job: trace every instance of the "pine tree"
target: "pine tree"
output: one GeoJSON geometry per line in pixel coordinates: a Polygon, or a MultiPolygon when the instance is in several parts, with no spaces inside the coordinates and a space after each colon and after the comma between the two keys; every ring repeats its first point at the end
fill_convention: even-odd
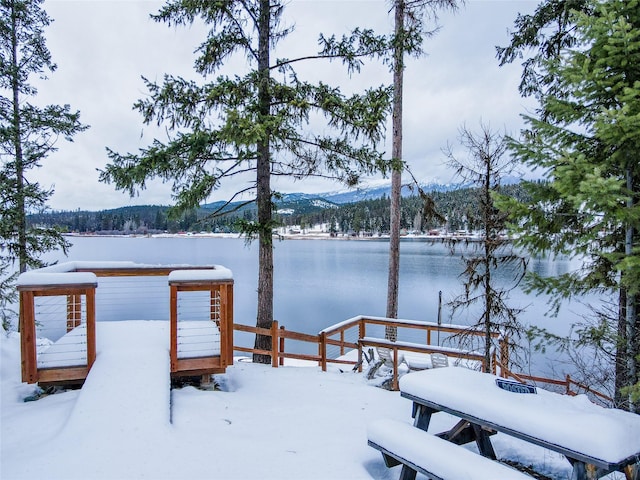
{"type": "MultiPolygon", "coordinates": [[[[360,175],[389,170],[390,165],[375,148],[381,137],[383,124],[389,109],[391,90],[384,87],[374,88],[346,98],[338,88],[322,83],[310,83],[299,78],[293,67],[297,60],[338,59],[344,62],[350,72],[358,72],[365,56],[386,54],[389,42],[367,30],[358,30],[341,38],[320,36],[321,52],[316,56],[297,59],[274,58],[276,44],[293,30],[279,28],[285,2],[269,0],[177,0],[168,3],[154,18],[170,25],[189,25],[199,18],[211,27],[208,36],[199,48],[194,69],[206,79],[216,73],[233,54],[245,55],[249,70],[232,77],[222,75],[200,84],[177,77],[166,76],[162,85],[147,81],[151,97],[137,102],[136,107],[142,114],[145,122],[165,123],[173,134],[165,144],[159,140],[136,155],[108,151],[112,162],[101,174],[101,179],[133,194],[150,178],[157,177],[172,182],[177,211],[193,208],[206,199],[223,181],[255,175],[247,187],[237,192],[236,196],[255,194],[258,221],[244,221],[243,231],[250,238],[259,238],[259,260],[257,327],[270,328],[273,321],[273,256],[272,233],[277,224],[274,217],[274,193],[271,183],[273,177],[288,176],[299,179],[315,176],[335,178],[349,185],[357,184],[360,175]],[[321,128],[309,129],[310,120],[324,118],[327,128],[321,135],[321,128]]],[[[270,337],[256,335],[256,348],[266,352],[271,348],[270,337]]],[[[254,355],[254,361],[269,362],[269,355],[254,355]]]]}
{"type": "MultiPolygon", "coordinates": [[[[468,220],[482,231],[482,241],[464,245],[461,251],[465,269],[462,274],[464,292],[450,303],[453,313],[460,309],[467,309],[477,304],[481,306],[477,320],[471,329],[481,328],[484,333],[484,365],[486,373],[491,371],[491,353],[499,345],[494,345],[493,332],[500,332],[511,345],[516,346],[524,328],[517,319],[523,309],[508,305],[509,293],[518,286],[526,271],[527,260],[516,253],[512,246],[512,242],[503,236],[508,215],[497,208],[495,196],[502,193],[502,180],[514,170],[515,166],[513,159],[505,157],[506,141],[502,135],[492,132],[489,126],[483,124],[478,135],[463,126],[460,132],[460,143],[468,151],[468,158],[458,158],[450,146],[447,151],[449,164],[464,183],[472,183],[475,188],[471,194],[475,196],[477,208],[468,220]],[[499,282],[494,274],[499,270],[505,273],[511,273],[511,283],[499,282]]],[[[461,247],[455,239],[449,242],[453,253],[461,247]]]]}
{"type": "Polygon", "coordinates": [[[608,294],[618,306],[617,324],[611,327],[619,334],[616,356],[616,399],[620,406],[635,410],[635,397],[631,395],[633,384],[637,389],[640,346],[639,310],[640,288],[640,164],[637,159],[640,143],[640,8],[638,0],[581,1],[581,9],[572,11],[568,23],[572,25],[573,40],[538,65],[538,76],[548,83],[545,91],[538,90],[541,106],[537,116],[525,116],[528,126],[519,141],[513,141],[511,147],[516,157],[531,167],[541,169],[548,181],[529,185],[533,201],[524,204],[508,203],[515,226],[522,232],[521,243],[534,252],[567,254],[582,259],[582,269],[554,278],[531,277],[530,288],[553,294],[557,302],[589,290],[608,294]]]}
{"type": "Polygon", "coordinates": [[[35,96],[38,92],[29,82],[29,77],[36,76],[45,77],[47,72],[55,70],[42,31],[51,21],[40,7],[41,0],[2,0],[0,4],[0,86],[10,97],[3,96],[0,105],[0,139],[2,162],[2,173],[10,190],[4,192],[3,199],[5,214],[2,236],[4,245],[11,256],[19,260],[19,271],[24,272],[28,266],[40,266],[38,255],[55,248],[65,248],[67,244],[56,230],[27,227],[26,213],[44,209],[47,200],[53,192],[27,180],[27,171],[40,165],[41,161],[54,151],[57,138],[61,136],[68,140],[75,134],[85,129],[79,122],[79,112],[70,112],[70,107],[53,105],[40,108],[27,102],[26,98],[35,96]]]}
{"type": "Polygon", "coordinates": [[[71,112],[70,105],[37,107],[27,100],[37,95],[37,89],[29,82],[33,77],[46,78],[47,73],[54,71],[56,67],[46,46],[43,30],[52,22],[41,6],[42,0],[0,0],[0,87],[2,94],[0,101],[0,149],[2,185],[2,219],[1,224],[2,254],[7,261],[18,260],[20,273],[28,268],[43,265],[39,258],[42,253],[59,248],[66,249],[67,243],[56,229],[37,227],[27,225],[27,214],[44,210],[47,202],[53,191],[27,179],[29,170],[39,166],[43,160],[56,150],[55,143],[60,136],[70,141],[75,134],[87,128],[79,122],[79,112],[71,112]]]}

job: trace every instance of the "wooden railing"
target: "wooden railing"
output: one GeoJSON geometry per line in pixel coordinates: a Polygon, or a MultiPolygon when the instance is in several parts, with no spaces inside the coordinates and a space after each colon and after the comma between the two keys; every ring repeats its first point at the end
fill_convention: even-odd
{"type": "Polygon", "coordinates": [[[271,337],[272,350],[264,350],[237,345],[233,347],[235,351],[261,355],[271,356],[272,366],[276,367],[284,365],[285,358],[288,358],[316,362],[322,366],[322,358],[320,336],[286,330],[284,326],[279,326],[278,322],[274,321],[270,329],[256,327],[239,324],[233,324],[236,331],[251,333],[271,337]],[[318,355],[287,352],[285,346],[285,339],[314,344],[318,346],[318,355]]]}
{"type": "MultiPolygon", "coordinates": [[[[239,331],[271,336],[272,340],[272,351],[267,351],[235,345],[234,350],[271,356],[273,367],[282,366],[285,358],[289,358],[317,362],[325,372],[329,363],[361,367],[363,346],[388,348],[393,351],[392,358],[399,359],[399,352],[410,352],[418,354],[444,353],[449,357],[477,362],[484,371],[485,359],[480,353],[457,348],[434,345],[433,340],[438,333],[444,333],[456,336],[463,333],[483,337],[484,332],[471,330],[467,327],[456,325],[439,325],[429,322],[358,316],[324,329],[317,336],[287,330],[276,321],[270,329],[262,329],[234,323],[234,328],[239,331]],[[425,344],[421,344],[399,341],[394,342],[380,338],[367,337],[367,331],[370,326],[395,327],[399,329],[421,330],[425,332],[425,344]],[[305,354],[286,352],[286,339],[317,345],[319,354],[305,354]],[[358,351],[358,358],[351,360],[343,357],[350,351],[358,351]],[[329,350],[332,346],[335,350],[335,355],[329,355],[329,350]]],[[[586,393],[598,399],[604,404],[610,406],[613,402],[612,398],[573,379],[568,375],[563,379],[554,379],[514,372],[507,368],[509,353],[508,339],[493,331],[492,336],[498,343],[498,348],[492,351],[490,368],[493,373],[504,378],[512,378],[522,383],[546,384],[561,387],[564,393],[570,395],[586,393]]],[[[398,388],[398,365],[395,361],[391,386],[398,388]]]]}
{"type": "MultiPolygon", "coordinates": [[[[105,312],[121,320],[132,314],[131,307],[140,308],[141,304],[158,309],[158,318],[142,318],[146,320],[168,318],[171,322],[171,375],[191,375],[223,372],[225,367],[233,362],[233,278],[224,267],[211,276],[206,271],[216,270],[217,266],[167,266],[141,265],[130,262],[67,262],[20,275],[17,288],[20,294],[20,315],[22,380],[29,383],[83,383],[96,357],[95,323],[105,312]],[[177,355],[177,300],[179,292],[192,292],[203,291],[217,302],[208,301],[210,310],[206,319],[216,321],[220,337],[220,353],[193,359],[180,359],[177,355]],[[73,352],[78,358],[56,360],[50,364],[38,364],[37,329],[53,325],[56,329],[52,338],[64,341],[63,335],[79,331],[73,352]],[[200,270],[205,272],[170,282],[161,279],[179,270],[200,270]],[[156,277],[153,287],[125,283],[128,277],[156,277]],[[99,280],[107,277],[104,284],[99,280]]],[[[57,349],[49,348],[46,353],[57,349]]]]}
{"type": "MultiPolygon", "coordinates": [[[[362,346],[392,348],[396,354],[399,350],[419,354],[444,353],[451,357],[476,361],[484,366],[484,357],[476,352],[453,347],[449,348],[434,344],[435,334],[446,334],[453,337],[465,334],[482,337],[484,332],[472,330],[465,326],[453,325],[439,325],[435,323],[377,317],[358,316],[324,329],[317,335],[313,335],[290,331],[274,322],[272,329],[263,329],[234,323],[234,328],[239,331],[270,336],[272,340],[272,351],[267,351],[236,345],[234,349],[241,352],[271,356],[273,366],[283,365],[285,358],[289,358],[317,362],[325,372],[329,363],[362,367],[362,346]],[[395,327],[401,336],[401,330],[420,331],[424,332],[424,344],[403,341],[391,342],[381,337],[366,337],[373,327],[378,327],[381,332],[387,327],[395,327]],[[285,339],[317,344],[318,354],[304,354],[287,352],[285,339]],[[358,351],[358,358],[348,359],[344,356],[351,351],[358,351]]],[[[493,332],[492,337],[496,339],[500,345],[499,352],[501,359],[508,360],[508,349],[507,344],[498,332],[493,332]]],[[[398,364],[394,368],[394,384],[397,388],[397,376],[398,364]]]]}
{"type": "Polygon", "coordinates": [[[539,376],[535,376],[522,373],[516,373],[503,366],[498,359],[496,362],[500,376],[504,378],[512,378],[521,383],[533,384],[537,385],[542,384],[552,385],[560,387],[565,394],[573,396],[584,393],[606,406],[612,406],[614,402],[613,398],[586,385],[573,379],[567,373],[564,379],[555,379],[539,376]]]}

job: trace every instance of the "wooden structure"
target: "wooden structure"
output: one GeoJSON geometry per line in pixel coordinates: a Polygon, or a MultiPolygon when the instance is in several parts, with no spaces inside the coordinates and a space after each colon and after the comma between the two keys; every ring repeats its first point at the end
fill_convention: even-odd
{"type": "MultiPolygon", "coordinates": [[[[219,278],[219,276],[195,275],[189,271],[182,270],[173,272],[169,275],[170,297],[170,346],[171,372],[172,376],[191,376],[224,373],[227,366],[233,365],[233,281],[227,278],[219,278]],[[210,350],[189,349],[188,346],[193,338],[198,338],[202,329],[191,320],[182,320],[178,306],[180,298],[190,293],[204,293],[206,301],[205,312],[208,318],[199,318],[200,322],[208,319],[219,333],[218,340],[210,339],[211,345],[205,341],[196,341],[196,345],[208,347],[210,350]],[[181,330],[189,330],[196,333],[180,335],[181,330]],[[181,322],[189,322],[190,327],[180,328],[181,322]]],[[[198,273],[207,273],[207,270],[198,273]]]]}
{"type": "Polygon", "coordinates": [[[40,277],[33,274],[22,274],[18,284],[20,300],[21,364],[23,382],[52,384],[61,383],[79,383],[83,382],[95,360],[96,351],[95,332],[95,292],[97,285],[95,275],[69,273],[55,278],[40,277]],[[66,300],[66,325],[67,333],[85,327],[80,341],[84,346],[79,348],[81,355],[70,362],[68,356],[56,366],[47,368],[38,365],[36,341],[36,322],[38,318],[36,311],[36,300],[40,297],[58,297],[66,300]]]}
{"type": "MultiPolygon", "coordinates": [[[[125,277],[168,277],[164,289],[157,294],[159,302],[165,304],[170,327],[168,342],[172,377],[215,374],[224,372],[227,366],[233,364],[233,279],[230,270],[220,266],[164,266],[135,264],[131,262],[69,262],[23,273],[19,278],[22,379],[26,383],[55,384],[71,384],[84,382],[96,358],[96,318],[100,316],[102,306],[96,304],[96,295],[101,293],[100,278],[109,277],[115,284],[125,277]],[[38,330],[46,328],[55,323],[58,329],[50,345],[38,348],[38,330]],[[193,294],[207,297],[204,305],[193,309],[193,294]],[[189,327],[188,335],[179,336],[180,325],[189,327]],[[183,320],[179,306],[181,301],[188,318],[183,320]],[[46,298],[51,299],[47,304],[41,301],[46,298]]],[[[126,290],[135,289],[135,298],[138,302],[150,293],[143,288],[127,285],[126,290]]],[[[126,303],[121,299],[109,298],[108,303],[126,303]]],[[[119,308],[127,310],[127,304],[117,304],[119,308]]]]}

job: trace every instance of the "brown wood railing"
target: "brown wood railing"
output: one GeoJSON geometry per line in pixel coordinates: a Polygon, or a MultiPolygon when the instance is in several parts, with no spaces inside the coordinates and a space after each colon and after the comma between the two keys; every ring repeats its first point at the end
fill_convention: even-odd
{"type": "MultiPolygon", "coordinates": [[[[273,366],[284,365],[284,358],[290,358],[317,362],[325,372],[329,363],[356,366],[361,370],[363,345],[391,348],[396,352],[400,350],[419,354],[444,353],[455,358],[475,360],[484,366],[484,357],[477,353],[455,348],[447,348],[432,344],[436,333],[444,333],[452,335],[470,334],[476,336],[483,336],[484,332],[472,330],[464,326],[447,325],[443,326],[436,323],[375,317],[357,316],[323,330],[317,335],[313,335],[290,331],[275,322],[271,329],[262,329],[234,323],[234,328],[239,331],[270,336],[272,340],[272,351],[265,351],[236,345],[234,349],[241,352],[271,356],[273,366]],[[399,330],[406,329],[424,331],[425,344],[398,342],[394,343],[380,338],[367,338],[367,332],[372,326],[395,327],[399,330]],[[286,339],[314,344],[318,345],[318,355],[286,352],[286,339]],[[358,359],[347,359],[343,357],[350,351],[358,351],[358,359]],[[336,352],[332,355],[328,354],[331,348],[336,352]]],[[[500,347],[500,358],[508,359],[508,349],[507,344],[498,332],[493,332],[492,337],[498,340],[500,347]]],[[[394,365],[394,384],[397,388],[397,365],[394,365]]]]}
{"type": "Polygon", "coordinates": [[[272,341],[272,349],[269,351],[236,345],[233,350],[246,353],[271,356],[272,366],[276,367],[284,365],[284,359],[288,358],[308,361],[322,363],[322,357],[320,349],[319,335],[313,335],[287,330],[283,326],[279,326],[278,322],[274,321],[270,329],[261,328],[239,324],[234,324],[234,329],[238,331],[262,335],[271,337],[272,341]],[[286,339],[318,345],[318,355],[287,352],[285,346],[286,339]]]}
{"type": "Polygon", "coordinates": [[[603,404],[607,406],[612,406],[614,402],[613,398],[586,385],[580,382],[573,380],[568,373],[564,379],[555,379],[539,376],[535,376],[522,373],[516,373],[503,366],[501,362],[497,359],[496,364],[499,369],[500,376],[504,378],[512,378],[519,382],[523,383],[544,384],[558,386],[563,388],[563,393],[573,396],[583,393],[594,397],[603,404]],[[576,387],[575,389],[571,387],[576,387]]]}
{"type": "MultiPolygon", "coordinates": [[[[96,315],[102,311],[101,306],[96,304],[96,293],[109,289],[95,279],[102,277],[150,277],[167,276],[177,270],[212,270],[215,266],[157,266],[137,265],[130,262],[99,263],[85,262],[71,262],[20,275],[18,282],[18,290],[20,294],[20,315],[22,378],[24,382],[45,384],[66,383],[83,383],[95,359],[95,331],[96,315]],[[86,333],[82,333],[86,343],[86,360],[79,359],[69,366],[56,365],[44,367],[39,367],[36,340],[36,327],[42,324],[59,322],[62,317],[67,334],[86,322],[86,333]],[[42,311],[43,321],[38,316],[36,301],[41,297],[60,297],[55,300],[61,311],[54,311],[48,318],[42,311]],[[38,276],[43,273],[69,275],[65,277],[56,276],[50,285],[45,283],[46,277],[38,276]],[[69,284],[60,282],[60,278],[69,279],[69,284]]],[[[175,302],[180,291],[205,291],[219,299],[215,316],[210,318],[218,324],[220,335],[220,354],[196,359],[178,359],[175,351],[171,352],[172,375],[185,375],[223,372],[225,367],[233,361],[233,279],[198,280],[201,276],[196,275],[194,280],[174,281],[158,299],[159,303],[166,302],[171,322],[171,345],[174,351],[177,344],[175,339],[177,316],[175,302]]],[[[149,291],[141,291],[136,300],[141,301],[149,291]]],[[[122,306],[117,301],[108,303],[122,306]]]]}
{"type": "MultiPolygon", "coordinates": [[[[316,335],[306,334],[287,330],[276,321],[271,329],[262,329],[234,323],[234,328],[239,331],[262,334],[272,337],[272,351],[266,351],[245,347],[235,346],[234,351],[271,355],[273,367],[282,366],[285,358],[290,358],[317,362],[325,372],[329,363],[355,365],[361,370],[362,358],[362,350],[364,346],[388,348],[392,350],[394,359],[398,359],[400,351],[420,354],[443,353],[450,357],[475,361],[484,369],[484,356],[478,353],[454,348],[447,348],[432,344],[433,337],[438,332],[458,335],[462,333],[483,336],[484,332],[471,330],[463,326],[439,326],[435,323],[374,317],[358,316],[327,328],[316,335]],[[367,327],[372,325],[425,330],[425,345],[398,341],[394,342],[380,338],[366,338],[367,327]],[[318,345],[318,355],[291,353],[286,351],[285,339],[305,342],[318,345]],[[351,350],[358,350],[358,360],[351,360],[340,358],[351,350]],[[331,347],[336,347],[337,356],[330,357],[327,350],[331,347]]],[[[563,379],[554,379],[514,372],[505,367],[509,360],[509,348],[507,338],[503,337],[497,332],[493,332],[492,337],[498,340],[498,348],[491,353],[491,372],[504,378],[512,378],[522,383],[541,383],[563,387],[563,393],[576,396],[579,392],[587,393],[600,399],[605,404],[611,405],[614,401],[611,397],[572,379],[569,374],[563,379]]],[[[395,361],[392,382],[394,388],[398,388],[398,365],[395,361]]]]}

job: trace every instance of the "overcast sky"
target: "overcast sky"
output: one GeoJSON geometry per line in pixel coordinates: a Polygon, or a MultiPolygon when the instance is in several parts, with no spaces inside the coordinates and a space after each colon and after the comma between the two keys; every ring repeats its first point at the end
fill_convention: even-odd
{"type": "MultiPolygon", "coordinates": [[[[98,181],[98,171],[108,162],[105,146],[121,153],[134,152],[149,145],[155,136],[163,139],[163,131],[143,125],[140,115],[132,109],[133,103],[147,94],[140,76],[159,81],[165,73],[196,79],[193,69],[194,51],[207,32],[201,27],[175,28],[150,20],[148,15],[158,11],[163,2],[147,0],[139,1],[46,0],[43,6],[54,22],[46,31],[47,44],[58,68],[46,81],[37,83],[39,90],[38,103],[70,104],[91,128],[74,137],[73,144],[59,140],[58,151],[45,160],[39,170],[29,172],[29,179],[54,187],[55,193],[49,203],[52,208],[68,210],[82,209],[97,210],[136,204],[171,204],[171,185],[151,182],[146,190],[134,198],[98,181]]],[[[439,34],[425,41],[426,56],[409,62],[405,75],[404,104],[404,157],[419,180],[449,182],[453,177],[446,167],[442,148],[457,142],[459,129],[463,124],[476,131],[481,120],[495,129],[516,135],[522,125],[520,115],[534,104],[520,98],[517,89],[521,68],[519,64],[500,68],[495,57],[495,45],[506,45],[517,13],[532,13],[538,0],[467,0],[466,5],[456,15],[441,13],[439,34]]],[[[285,15],[285,24],[295,24],[295,32],[274,56],[292,58],[297,54],[316,53],[318,33],[342,35],[357,26],[375,29],[379,34],[392,31],[392,15],[388,14],[390,0],[291,0],[285,15]]],[[[349,79],[337,63],[328,67],[316,62],[297,69],[308,79],[339,80],[348,92],[392,82],[387,67],[371,66],[349,79]]],[[[338,184],[306,180],[299,182],[282,181],[273,187],[281,191],[314,193],[342,189],[338,184]]],[[[226,199],[243,185],[228,183],[214,193],[210,201],[226,199]]],[[[390,141],[383,148],[390,154],[390,141]]],[[[234,65],[224,72],[232,74],[234,65]]],[[[390,122],[386,134],[391,138],[390,122]]]]}

